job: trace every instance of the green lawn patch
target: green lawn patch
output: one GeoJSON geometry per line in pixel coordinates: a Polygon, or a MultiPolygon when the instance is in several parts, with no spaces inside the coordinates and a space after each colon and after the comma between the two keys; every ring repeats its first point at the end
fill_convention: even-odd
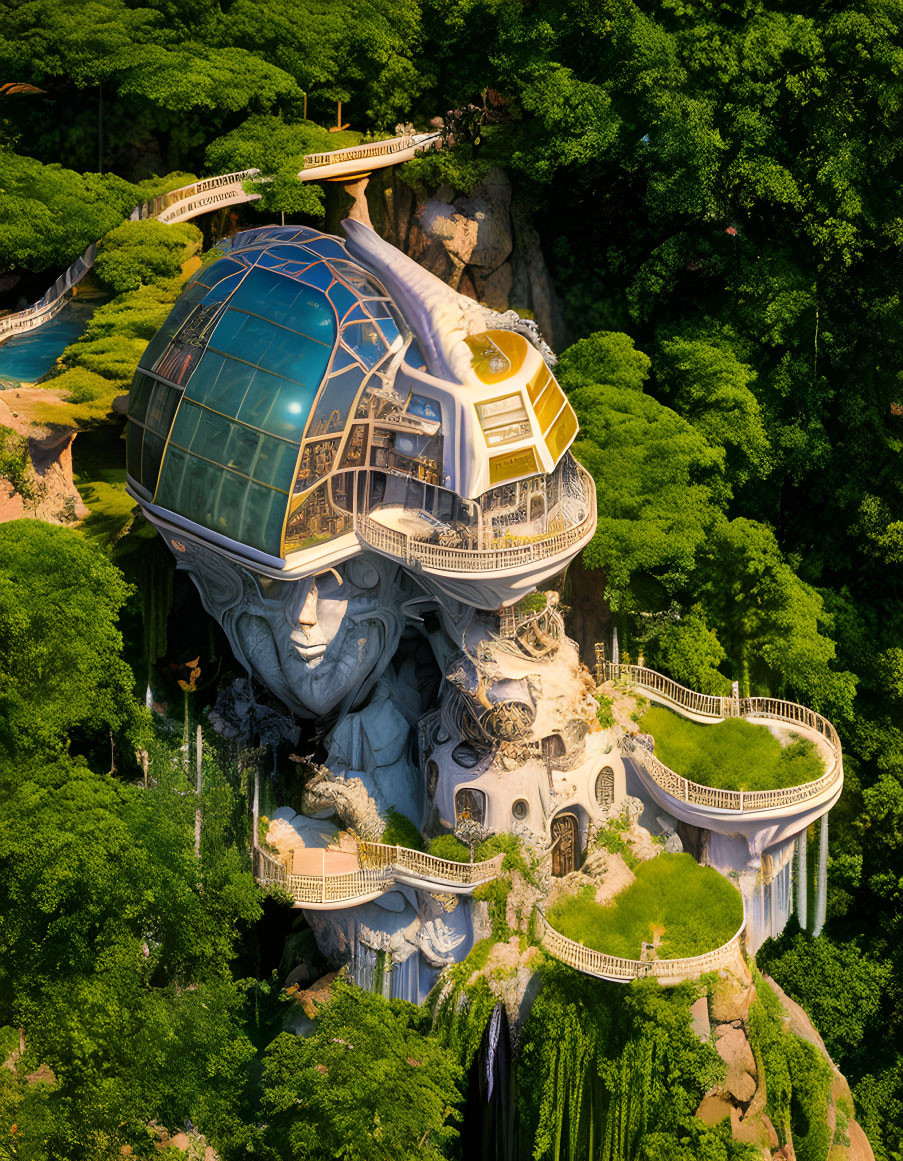
{"type": "Polygon", "coordinates": [[[132,521],[135,503],[125,490],[125,444],[121,438],[122,426],[117,422],[83,432],[77,435],[73,444],[73,475],[76,486],[90,512],[79,524],[80,530],[89,538],[105,546],[115,543],[132,521]]]}
{"type": "Polygon", "coordinates": [[[606,905],[596,904],[593,888],[588,887],[580,894],[566,898],[550,908],[547,917],[552,926],[562,934],[589,947],[618,957],[639,959],[643,942],[652,943],[659,939],[657,954],[662,960],[695,956],[715,949],[727,942],[740,926],[743,914],[742,901],[738,890],[713,868],[699,866],[689,854],[664,854],[642,863],[637,869],[635,881],[606,905]]]}
{"type": "Polygon", "coordinates": [[[812,742],[795,734],[785,747],[764,725],[755,725],[736,717],[711,725],[703,725],[690,721],[663,707],[651,706],[639,719],[639,729],[654,736],[656,756],[674,772],[701,785],[739,791],[769,790],[799,785],[816,780],[825,772],[825,765],[812,742]]]}

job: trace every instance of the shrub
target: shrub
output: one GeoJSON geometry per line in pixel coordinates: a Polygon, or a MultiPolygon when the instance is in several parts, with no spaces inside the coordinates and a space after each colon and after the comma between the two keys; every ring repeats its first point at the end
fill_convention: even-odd
{"type": "Polygon", "coordinates": [[[755,725],[742,719],[732,718],[713,725],[702,725],[689,721],[662,707],[653,706],[642,715],[639,722],[641,729],[655,736],[657,757],[678,774],[702,785],[734,790],[762,790],[800,785],[817,779],[824,771],[824,764],[812,742],[794,735],[785,748],[766,726],[755,725]]]}
{"type": "Polygon", "coordinates": [[[392,807],[387,813],[387,823],[381,839],[384,844],[396,845],[420,851],[424,851],[424,840],[422,834],[412,821],[392,807]]]}
{"type": "Polygon", "coordinates": [[[100,242],[94,268],[98,277],[117,294],[136,289],[144,284],[169,281],[180,273],[182,264],[198,252],[202,244],[202,234],[198,228],[188,223],[169,225],[151,219],[142,221],[127,221],[109,232],[100,242]]]}
{"type": "Polygon", "coordinates": [[[439,858],[462,863],[470,861],[470,850],[452,834],[443,834],[431,840],[429,847],[429,853],[439,858]]]}
{"type": "Polygon", "coordinates": [[[587,887],[583,893],[566,898],[549,909],[549,922],[564,935],[605,953],[633,959],[639,958],[643,942],[653,942],[657,930],[661,938],[657,954],[663,959],[690,957],[715,949],[728,941],[740,926],[743,912],[740,894],[732,884],[712,868],[699,866],[689,854],[664,854],[638,865],[634,882],[617,894],[612,902],[604,906],[596,903],[593,887],[587,887]]]}

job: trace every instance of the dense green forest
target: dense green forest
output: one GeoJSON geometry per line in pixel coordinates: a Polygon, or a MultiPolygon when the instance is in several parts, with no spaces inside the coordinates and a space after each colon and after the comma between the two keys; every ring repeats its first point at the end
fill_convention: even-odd
{"type": "MultiPolygon", "coordinates": [[[[0,79],[31,84],[42,92],[0,96],[0,271],[54,276],[104,234],[97,275],[112,296],[63,359],[68,422],[100,425],[179,291],[179,271],[205,244],[198,228],[119,223],[139,200],[197,175],[253,165],[278,178],[255,220],[283,212],[299,221],[323,220],[323,192],[288,181],[308,151],[325,146],[339,99],[354,132],[375,134],[445,115],[447,148],[409,163],[404,176],[420,196],[444,182],[463,195],[497,165],[542,241],[563,318],[559,374],[582,423],[575,452],[598,481],[599,529],[581,565],[596,572],[628,651],[695,689],[781,695],[811,706],[835,722],[844,746],[846,789],[832,814],[827,929],[816,940],[791,929],[761,950],[757,961],[808,1011],[851,1087],[878,1161],[899,1157],[903,1131],[903,353],[900,246],[903,241],[903,6],[896,0],[854,4],[617,0],[0,0],[0,79]]],[[[420,1010],[340,988],[315,1040],[271,1039],[280,1007],[253,931],[264,907],[245,861],[247,777],[226,745],[208,744],[205,836],[197,858],[180,722],[167,733],[143,706],[148,667],[167,652],[163,577],[146,530],[134,529],[115,545],[30,520],[0,527],[0,1016],[6,1059],[24,1027],[29,1067],[50,1066],[60,1085],[27,1084],[0,1068],[0,1157],[97,1158],[150,1150],[149,1123],[198,1124],[224,1157],[451,1157],[468,1061],[420,1010]],[[375,1063],[367,1129],[334,1045],[354,1025],[375,1063]],[[372,1111],[398,1085],[407,1096],[391,1134],[372,1136],[372,1111]],[[338,1082],[325,1087],[316,1070],[326,1059],[338,1082]]],[[[608,998],[572,997],[598,1009],[599,1076],[668,1032],[676,1058],[668,1081],[652,1070],[644,1083],[681,1089],[674,1116],[631,1139],[629,1157],[727,1160],[735,1147],[685,1122],[710,1065],[683,1036],[687,999],[638,994],[616,1018],[608,998]]],[[[201,655],[205,681],[223,641],[170,622],[170,658],[201,655]]],[[[537,1017],[564,1027],[569,983],[552,983],[537,1017]]],[[[23,483],[28,473],[14,440],[1,432],[0,472],[23,483]]],[[[535,1082],[536,1157],[548,1157],[549,1111],[535,1082]]],[[[528,1030],[524,1075],[550,1068],[542,1036],[528,1030]]],[[[813,1139],[806,1161],[827,1156],[813,1139]]]]}

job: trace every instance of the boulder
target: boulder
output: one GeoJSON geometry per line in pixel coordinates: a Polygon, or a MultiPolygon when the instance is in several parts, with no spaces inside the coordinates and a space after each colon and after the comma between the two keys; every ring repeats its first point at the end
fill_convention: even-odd
{"type": "Polygon", "coordinates": [[[741,1028],[728,1027],[727,1031],[722,1031],[723,1026],[716,1031],[715,1047],[727,1067],[727,1073],[724,1087],[735,1099],[744,1104],[752,1100],[757,1088],[755,1059],[745,1034],[741,1028]]]}
{"type": "Polygon", "coordinates": [[[710,1016],[713,1022],[720,1024],[730,1023],[734,1021],[745,1021],[748,1015],[750,1005],[755,997],[754,985],[742,983],[729,974],[718,978],[710,1000],[710,1016]]]}
{"type": "Polygon", "coordinates": [[[704,1043],[710,1042],[712,1038],[711,1027],[709,1019],[707,996],[702,996],[694,1002],[690,1010],[693,1030],[699,1040],[704,1043]]]}
{"type": "Polygon", "coordinates": [[[338,972],[330,972],[323,976],[306,990],[301,990],[294,994],[295,1001],[301,1005],[308,1019],[314,1019],[319,1006],[327,1002],[331,997],[333,984],[338,976],[338,972]]]}

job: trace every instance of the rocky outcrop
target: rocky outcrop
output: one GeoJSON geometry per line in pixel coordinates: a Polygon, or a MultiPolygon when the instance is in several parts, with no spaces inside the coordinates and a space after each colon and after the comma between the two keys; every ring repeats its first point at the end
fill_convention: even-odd
{"type": "Polygon", "coordinates": [[[19,416],[15,406],[16,397],[22,393],[6,392],[8,399],[0,399],[0,425],[7,427],[26,440],[32,468],[32,479],[35,495],[34,502],[27,502],[7,479],[0,478],[0,522],[26,517],[36,517],[51,523],[70,524],[90,514],[73,482],[72,445],[77,433],[69,429],[51,429],[34,427],[19,416]]]}
{"type": "MultiPolygon", "coordinates": [[[[371,175],[366,192],[370,220],[378,233],[458,291],[501,313],[511,309],[535,319],[543,336],[553,348],[560,348],[565,340],[562,317],[537,232],[513,196],[510,181],[503,170],[493,167],[473,190],[462,194],[446,184],[420,200],[392,168],[371,175]]],[[[347,197],[342,206],[346,214],[352,207],[347,197]]]]}

